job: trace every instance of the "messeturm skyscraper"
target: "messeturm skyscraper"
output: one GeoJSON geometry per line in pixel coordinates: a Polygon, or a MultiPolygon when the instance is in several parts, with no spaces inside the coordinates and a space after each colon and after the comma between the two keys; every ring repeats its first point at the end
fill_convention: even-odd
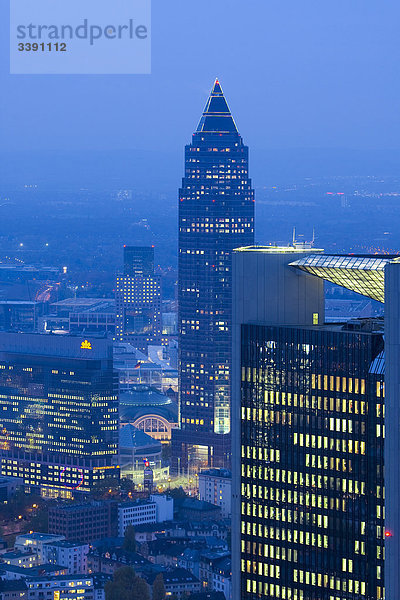
{"type": "Polygon", "coordinates": [[[216,80],[191,144],[185,148],[185,174],[179,194],[179,283],[180,419],[181,429],[173,432],[173,456],[176,466],[194,471],[203,466],[228,466],[230,461],[231,341],[232,303],[231,298],[231,255],[234,248],[254,244],[254,193],[248,171],[248,151],[238,131],[218,80],[216,80]]]}

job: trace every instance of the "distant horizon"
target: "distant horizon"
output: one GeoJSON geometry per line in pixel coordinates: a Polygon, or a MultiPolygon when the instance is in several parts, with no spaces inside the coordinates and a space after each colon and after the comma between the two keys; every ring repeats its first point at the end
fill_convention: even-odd
{"type": "MultiPolygon", "coordinates": [[[[118,187],[126,186],[142,192],[157,193],[163,190],[169,193],[178,191],[183,175],[184,165],[183,161],[184,147],[175,146],[171,151],[127,149],[113,150],[53,150],[0,152],[0,191],[5,188],[19,188],[28,184],[36,184],[45,189],[73,189],[88,186],[92,189],[112,190],[118,187]]],[[[250,175],[256,189],[276,185],[295,183],[308,178],[388,177],[395,178],[400,177],[400,149],[375,150],[340,148],[274,148],[255,149],[250,146],[250,175]]]]}

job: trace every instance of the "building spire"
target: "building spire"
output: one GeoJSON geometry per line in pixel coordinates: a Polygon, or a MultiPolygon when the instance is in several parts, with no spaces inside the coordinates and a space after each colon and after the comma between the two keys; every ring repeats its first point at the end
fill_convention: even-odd
{"type": "Polygon", "coordinates": [[[228,105],[223,93],[218,77],[215,81],[201,119],[196,132],[233,133],[239,133],[228,105]]]}

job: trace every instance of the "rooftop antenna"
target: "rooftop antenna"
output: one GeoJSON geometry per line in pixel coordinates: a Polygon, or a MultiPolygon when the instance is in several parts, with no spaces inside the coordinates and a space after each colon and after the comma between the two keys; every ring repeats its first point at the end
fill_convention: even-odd
{"type": "Polygon", "coordinates": [[[313,226],[313,235],[311,245],[314,246],[315,240],[315,229],[313,226]]]}

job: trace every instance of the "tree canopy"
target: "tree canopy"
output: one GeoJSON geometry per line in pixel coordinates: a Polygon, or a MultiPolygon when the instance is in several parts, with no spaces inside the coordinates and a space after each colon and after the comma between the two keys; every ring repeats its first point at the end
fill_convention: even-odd
{"type": "Polygon", "coordinates": [[[105,596],[106,600],[150,600],[150,594],[149,587],[145,580],[138,576],[136,574],[133,568],[129,566],[125,566],[115,571],[113,581],[107,582],[105,586],[105,596]]]}
{"type": "Polygon", "coordinates": [[[137,546],[135,536],[135,527],[132,525],[128,525],[125,531],[124,537],[123,548],[125,550],[132,552],[136,552],[137,546]]]}
{"type": "Polygon", "coordinates": [[[163,576],[160,572],[156,577],[153,583],[152,590],[152,600],[165,600],[166,594],[166,593],[163,576]]]}

